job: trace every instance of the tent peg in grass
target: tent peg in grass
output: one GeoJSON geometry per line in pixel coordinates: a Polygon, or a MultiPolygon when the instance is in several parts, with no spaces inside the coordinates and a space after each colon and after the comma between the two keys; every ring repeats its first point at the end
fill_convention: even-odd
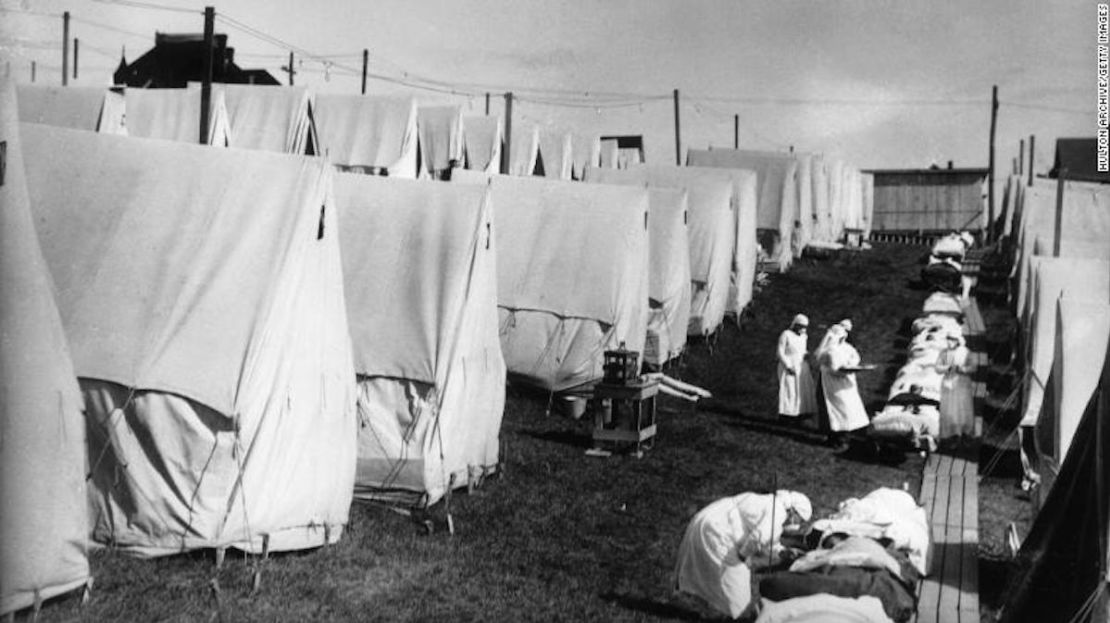
{"type": "Polygon", "coordinates": [[[218,577],[212,577],[209,581],[208,585],[209,587],[211,596],[217,609],[219,609],[221,604],[221,589],[218,577]]]}
{"type": "Polygon", "coordinates": [[[42,598],[40,590],[37,587],[34,591],[34,598],[31,616],[31,622],[37,622],[42,608],[42,598]]]}
{"type": "Polygon", "coordinates": [[[331,529],[330,524],[326,523],[324,525],[324,546],[325,548],[329,546],[331,542],[331,529]]]}
{"type": "Polygon", "coordinates": [[[215,566],[217,570],[221,569],[226,555],[226,547],[217,547],[215,551],[215,566]]]}
{"type": "Polygon", "coordinates": [[[262,534],[262,560],[264,561],[268,559],[269,554],[270,538],[270,534],[262,534]]]}
{"type": "Polygon", "coordinates": [[[83,589],[80,604],[83,607],[87,605],[91,600],[91,594],[93,587],[94,583],[94,579],[91,575],[86,582],[83,589]]]}

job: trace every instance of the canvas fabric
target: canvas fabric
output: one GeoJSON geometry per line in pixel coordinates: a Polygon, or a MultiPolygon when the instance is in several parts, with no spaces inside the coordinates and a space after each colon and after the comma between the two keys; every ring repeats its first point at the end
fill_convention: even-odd
{"type": "Polygon", "coordinates": [[[585,179],[587,169],[600,166],[601,154],[601,143],[600,136],[596,134],[574,134],[572,138],[572,156],[573,164],[572,174],[574,179],[581,180],[585,179]]]}
{"type": "Polygon", "coordinates": [[[463,122],[463,133],[466,155],[466,168],[490,174],[494,174],[500,172],[501,146],[503,134],[500,116],[465,116],[463,122]]]}
{"type": "Polygon", "coordinates": [[[356,488],[372,497],[380,489],[400,489],[418,492],[433,504],[452,486],[461,487],[496,469],[506,371],[499,344],[496,281],[496,249],[492,208],[487,187],[419,182],[338,173],[336,180],[336,196],[343,228],[341,234],[346,298],[356,372],[359,376],[359,455],[356,488]]]}
{"type": "Polygon", "coordinates": [[[417,116],[417,121],[420,149],[422,156],[422,175],[429,176],[433,173],[451,168],[451,161],[461,164],[463,157],[463,119],[461,106],[419,106],[417,116]]]}
{"type": "Polygon", "coordinates": [[[1058,299],[1054,356],[1051,376],[1053,388],[1051,405],[1044,404],[1042,409],[1052,408],[1054,415],[1050,418],[1054,423],[1054,443],[1048,448],[1058,464],[1062,463],[1070,447],[1084,410],[1098,386],[1101,354],[1110,340],[1110,301],[1088,301],[1065,294],[1058,299]]]}
{"type": "Polygon", "coordinates": [[[304,87],[247,85],[237,84],[213,84],[213,90],[222,92],[227,110],[230,130],[230,146],[243,149],[261,150],[293,154],[305,154],[310,143],[318,147],[315,125],[312,118],[313,103],[313,93],[304,87]]]}
{"type": "Polygon", "coordinates": [[[1110,303],[1110,262],[1101,260],[1037,257],[1032,260],[1030,270],[1035,282],[1029,299],[1031,304],[1028,324],[1024,327],[1028,346],[1026,366],[1028,377],[1023,397],[1022,426],[1033,426],[1039,418],[1055,350],[1057,302],[1061,295],[1096,302],[1110,303]]]}
{"type": "Polygon", "coordinates": [[[516,176],[532,176],[535,171],[539,153],[539,128],[533,124],[521,123],[513,126],[511,136],[511,147],[508,174],[516,176]]]}
{"type": "Polygon", "coordinates": [[[0,140],[7,144],[5,181],[0,187],[0,440],[0,594],[0,616],[83,586],[90,578],[87,547],[88,523],[85,476],[86,454],[83,406],[61,317],[54,298],[54,286],[37,239],[25,175],[15,89],[11,80],[0,77],[0,140]]]}
{"type": "Polygon", "coordinates": [[[544,167],[544,176],[550,179],[572,180],[573,162],[573,136],[568,132],[551,129],[546,129],[539,132],[539,147],[544,167]]]}
{"type": "MultiPolygon", "coordinates": [[[[101,122],[125,127],[127,135],[139,138],[158,139],[195,144],[199,142],[199,122],[201,106],[201,94],[199,89],[151,89],[127,88],[125,92],[124,121],[106,118],[101,122]]],[[[230,132],[228,116],[224,98],[218,89],[212,91],[210,103],[209,130],[204,144],[223,147],[230,143],[230,132]]]]}
{"type": "Polygon", "coordinates": [[[355,470],[355,387],[343,294],[336,211],[331,194],[331,169],[320,159],[122,138],[24,124],[28,179],[44,254],[57,287],[58,302],[85,397],[89,423],[93,537],[139,556],[157,556],[197,548],[232,546],[256,553],[268,535],[270,550],[301,549],[337,540],[347,520],[355,470]]]}
{"type": "Polygon", "coordinates": [[[758,202],[757,215],[757,228],[775,230],[780,238],[774,248],[766,250],[771,258],[785,267],[789,266],[793,258],[792,242],[795,222],[799,217],[799,187],[798,175],[799,161],[791,154],[738,150],[689,150],[687,164],[695,166],[750,170],[756,173],[758,202]]]}
{"type": "Polygon", "coordinates": [[[314,114],[320,141],[320,152],[334,164],[344,167],[373,167],[386,169],[389,176],[413,179],[417,174],[417,145],[418,141],[417,104],[414,98],[318,93],[315,100],[314,114]]]}
{"type": "Polygon", "coordinates": [[[100,126],[101,117],[107,95],[110,91],[106,88],[69,86],[67,87],[30,84],[19,84],[16,89],[20,117],[18,121],[97,132],[100,126]]]}
{"type": "Polygon", "coordinates": [[[493,203],[499,207],[494,225],[498,235],[498,300],[502,351],[510,374],[547,390],[559,391],[601,378],[604,351],[614,349],[624,343],[627,349],[643,353],[648,317],[649,260],[648,227],[649,193],[644,189],[594,185],[507,176],[488,176],[460,170],[451,181],[491,185],[493,203]]]}

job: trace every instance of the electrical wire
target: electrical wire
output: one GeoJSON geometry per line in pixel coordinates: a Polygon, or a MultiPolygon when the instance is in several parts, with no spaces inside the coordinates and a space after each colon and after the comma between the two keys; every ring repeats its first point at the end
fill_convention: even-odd
{"type": "Polygon", "coordinates": [[[106,4],[117,5],[132,8],[148,9],[190,14],[203,14],[203,12],[192,9],[148,2],[143,2],[136,0],[92,0],[95,2],[106,4]]]}

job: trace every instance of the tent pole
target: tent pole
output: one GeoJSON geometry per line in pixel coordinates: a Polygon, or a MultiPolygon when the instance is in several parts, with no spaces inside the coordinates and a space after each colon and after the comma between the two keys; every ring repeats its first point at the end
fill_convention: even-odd
{"type": "Polygon", "coordinates": [[[996,84],[992,88],[991,117],[990,130],[988,195],[988,217],[987,226],[985,234],[985,242],[989,244],[992,238],[992,233],[994,229],[995,207],[995,192],[994,188],[995,176],[995,141],[997,121],[997,114],[999,105],[998,98],[998,88],[996,84]]]}
{"type": "Polygon", "coordinates": [[[735,113],[734,118],[734,149],[739,150],[739,115],[735,113]]]}
{"type": "Polygon", "coordinates": [[[368,49],[364,48],[363,53],[362,75],[361,84],[361,94],[365,95],[366,91],[367,80],[368,60],[368,49]]]}
{"type": "Polygon", "coordinates": [[[204,9],[204,48],[199,131],[199,144],[207,144],[208,140],[210,120],[211,86],[213,74],[213,37],[215,13],[214,7],[209,6],[204,9]]]}
{"type": "Polygon", "coordinates": [[[1062,225],[1063,203],[1065,184],[1065,180],[1067,176],[1067,168],[1061,167],[1058,172],[1056,200],[1054,237],[1053,250],[1053,257],[1060,257],[1061,247],[1062,225]]]}
{"type": "Polygon", "coordinates": [[[675,153],[676,165],[681,166],[681,144],[680,121],[680,94],[678,89],[674,89],[673,94],[674,105],[675,137],[675,153]]]}
{"type": "Polygon", "coordinates": [[[1035,146],[1035,136],[1030,134],[1029,141],[1029,165],[1028,186],[1032,188],[1034,177],[1033,170],[1034,166],[1035,146]]]}
{"type": "Polygon", "coordinates": [[[66,10],[63,14],[63,20],[62,73],[62,86],[68,86],[69,58],[68,60],[69,53],[70,13],[66,10]]]}
{"type": "Polygon", "coordinates": [[[1025,147],[1025,143],[1024,139],[1019,139],[1019,169],[1018,174],[1020,175],[1024,174],[1024,163],[1025,147]]]}
{"type": "Polygon", "coordinates": [[[504,146],[502,150],[501,171],[502,174],[508,174],[511,162],[510,158],[511,154],[512,116],[513,93],[509,92],[504,93],[505,103],[505,119],[504,146]]]}
{"type": "Polygon", "coordinates": [[[485,115],[489,117],[490,111],[490,93],[486,91],[485,96],[485,115]]]}
{"type": "Polygon", "coordinates": [[[75,37],[73,40],[73,78],[75,81],[78,77],[79,44],[79,39],[75,37]]]}

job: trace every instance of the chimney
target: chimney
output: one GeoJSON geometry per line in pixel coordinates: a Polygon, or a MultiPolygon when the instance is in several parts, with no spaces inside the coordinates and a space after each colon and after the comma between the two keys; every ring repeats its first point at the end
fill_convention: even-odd
{"type": "Polygon", "coordinates": [[[947,163],[947,169],[951,170],[954,168],[953,165],[953,161],[951,160],[950,159],[947,163]]]}

